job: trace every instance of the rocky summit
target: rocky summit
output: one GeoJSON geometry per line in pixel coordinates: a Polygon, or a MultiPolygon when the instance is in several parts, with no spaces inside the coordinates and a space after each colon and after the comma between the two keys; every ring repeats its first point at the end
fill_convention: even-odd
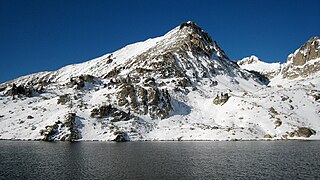
{"type": "Polygon", "coordinates": [[[312,74],[319,72],[320,68],[320,38],[318,37],[312,37],[298,49],[292,54],[291,53],[288,57],[287,63],[284,65],[283,72],[283,77],[286,78],[293,79],[299,77],[306,77],[312,74]]]}
{"type": "Polygon", "coordinates": [[[277,63],[272,65],[263,62],[256,57],[248,58],[237,62],[230,60],[226,54],[212,38],[200,27],[195,23],[190,21],[181,24],[162,36],[133,44],[127,46],[117,51],[83,63],[70,65],[55,71],[32,74],[4,83],[0,85],[0,139],[40,140],[49,141],[71,141],[90,140],[113,141],[121,142],[127,141],[190,140],[253,140],[276,139],[320,139],[320,97],[319,68],[316,68],[319,61],[319,38],[312,38],[291,56],[286,64],[277,63]],[[261,63],[267,65],[268,69],[262,69],[261,63]]]}

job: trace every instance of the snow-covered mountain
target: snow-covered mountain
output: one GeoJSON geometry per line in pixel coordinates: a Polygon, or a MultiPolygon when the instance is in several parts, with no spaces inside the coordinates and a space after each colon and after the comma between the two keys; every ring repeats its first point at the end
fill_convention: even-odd
{"type": "Polygon", "coordinates": [[[319,73],[315,72],[303,79],[287,80],[277,84],[283,77],[276,75],[272,79],[279,79],[268,84],[261,76],[264,72],[276,72],[271,70],[280,68],[278,75],[285,70],[277,64],[268,67],[255,57],[244,59],[240,65],[230,60],[226,54],[208,34],[193,22],[186,22],[168,32],[164,36],[129,45],[117,51],[86,62],[67,66],[52,72],[44,72],[28,75],[0,85],[0,139],[61,140],[101,140],[106,141],[113,140],[117,141],[158,140],[222,140],[283,139],[300,138],[319,139],[320,135],[319,80],[319,73]],[[258,64],[259,69],[253,68],[249,69],[249,64],[258,64]],[[240,66],[247,66],[247,70],[240,68],[240,66]]]}
{"type": "Polygon", "coordinates": [[[237,61],[237,62],[240,67],[249,71],[252,71],[261,73],[261,74],[269,79],[271,79],[280,73],[281,68],[281,64],[279,63],[267,63],[261,60],[257,57],[253,55],[252,56],[244,58],[241,60],[237,61]]]}
{"type": "Polygon", "coordinates": [[[287,62],[283,64],[279,63],[268,63],[264,62],[255,56],[246,57],[241,60],[237,61],[237,63],[240,67],[249,71],[253,71],[258,72],[265,76],[269,79],[273,79],[274,77],[279,76],[278,78],[285,79],[295,79],[300,77],[307,78],[316,74],[320,71],[320,38],[316,36],[311,38],[293,53],[288,56],[287,62]]]}

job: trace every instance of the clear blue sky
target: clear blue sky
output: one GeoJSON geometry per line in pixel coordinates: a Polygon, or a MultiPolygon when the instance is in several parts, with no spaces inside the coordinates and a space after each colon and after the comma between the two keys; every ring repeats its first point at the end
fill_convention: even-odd
{"type": "Polygon", "coordinates": [[[184,21],[193,20],[211,35],[213,39],[217,41],[231,59],[239,59],[253,54],[268,62],[279,61],[284,62],[288,54],[292,52],[312,36],[320,36],[320,0],[233,0],[197,0],[175,0],[148,1],[136,0],[45,0],[0,0],[0,82],[2,82],[35,72],[54,70],[69,64],[82,62],[116,50],[128,44],[154,37],[160,36],[184,21]]]}

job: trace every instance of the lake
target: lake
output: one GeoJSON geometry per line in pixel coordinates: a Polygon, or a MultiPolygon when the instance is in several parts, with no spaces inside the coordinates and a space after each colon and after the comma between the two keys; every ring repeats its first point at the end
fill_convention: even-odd
{"type": "Polygon", "coordinates": [[[320,141],[256,141],[224,142],[128,142],[124,143],[102,142],[77,142],[73,143],[65,142],[55,142],[11,141],[0,141],[0,179],[72,179],[76,180],[81,179],[249,179],[320,179],[320,141]]]}

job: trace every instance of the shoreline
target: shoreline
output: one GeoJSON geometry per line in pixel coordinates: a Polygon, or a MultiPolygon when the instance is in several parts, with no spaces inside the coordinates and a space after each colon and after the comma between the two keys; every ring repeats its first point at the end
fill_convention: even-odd
{"type": "MultiPolygon", "coordinates": [[[[223,139],[211,140],[207,139],[199,140],[173,140],[175,139],[169,140],[130,140],[122,142],[122,143],[131,142],[232,142],[238,142],[257,141],[263,142],[268,141],[320,141],[320,139],[299,138],[285,139],[270,139],[263,138],[259,139],[223,139]]],[[[0,141],[20,141],[24,142],[28,141],[39,142],[81,142],[113,142],[120,143],[113,140],[85,140],[65,141],[58,140],[50,141],[46,141],[39,139],[0,139],[0,141]]]]}

